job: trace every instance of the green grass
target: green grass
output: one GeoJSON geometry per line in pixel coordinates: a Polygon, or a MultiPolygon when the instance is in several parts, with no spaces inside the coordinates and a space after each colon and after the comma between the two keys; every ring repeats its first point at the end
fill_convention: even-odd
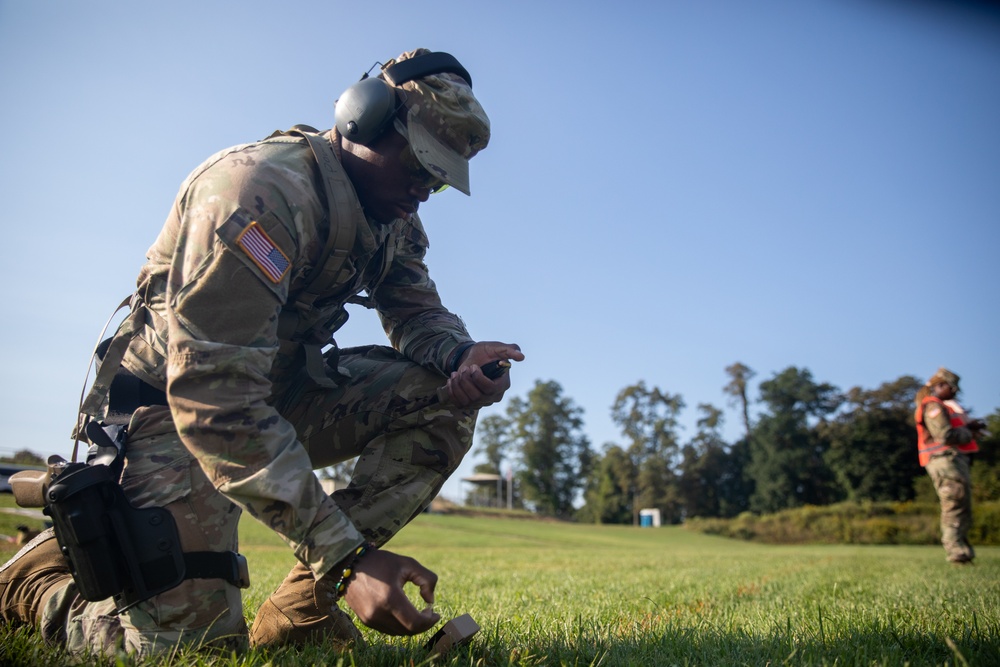
{"type": "MultiPolygon", "coordinates": [[[[40,515],[41,509],[23,509],[18,507],[14,501],[12,493],[0,493],[0,541],[9,538],[14,538],[17,534],[17,527],[22,524],[34,530],[39,530],[44,526],[43,519],[40,515]]],[[[0,551],[1,554],[7,551],[0,551]]]]}
{"type": "MultiPolygon", "coordinates": [[[[473,643],[443,661],[430,662],[421,647],[425,638],[388,638],[364,629],[369,646],[340,656],[328,646],[212,658],[186,651],[170,661],[178,665],[419,665],[1000,665],[1000,547],[981,547],[975,567],[946,565],[940,546],[775,546],[736,541],[674,527],[661,529],[579,525],[498,518],[422,515],[395,538],[389,548],[413,556],[439,574],[436,608],[445,618],[468,612],[483,626],[473,643]]],[[[293,564],[289,550],[261,525],[246,520],[241,527],[243,550],[250,562],[253,584],[243,599],[248,620],[293,564]]],[[[57,664],[63,656],[42,647],[34,634],[0,629],[0,664],[57,664]]]]}

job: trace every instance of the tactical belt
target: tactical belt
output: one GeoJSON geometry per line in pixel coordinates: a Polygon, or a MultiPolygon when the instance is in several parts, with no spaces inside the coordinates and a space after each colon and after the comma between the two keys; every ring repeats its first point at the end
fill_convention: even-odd
{"type": "MultiPolygon", "coordinates": [[[[155,405],[168,405],[165,392],[145,382],[121,365],[111,381],[108,391],[108,413],[104,421],[108,424],[128,425],[132,415],[138,408],[155,405]]],[[[107,338],[99,344],[95,353],[98,359],[103,361],[114,338],[107,338]]]]}
{"type": "Polygon", "coordinates": [[[168,406],[165,392],[150,385],[123,367],[115,375],[110,385],[108,397],[109,402],[106,423],[127,425],[132,415],[138,408],[156,405],[168,406]]]}

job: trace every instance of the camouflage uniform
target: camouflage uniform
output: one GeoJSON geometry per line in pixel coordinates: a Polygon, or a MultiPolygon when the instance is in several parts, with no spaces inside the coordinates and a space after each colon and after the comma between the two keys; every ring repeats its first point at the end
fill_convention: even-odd
{"type": "Polygon", "coordinates": [[[927,390],[937,382],[947,382],[957,392],[959,377],[942,367],[930,380],[918,396],[918,408],[914,418],[917,424],[921,461],[932,480],[941,504],[941,539],[948,561],[956,563],[971,563],[976,555],[967,537],[972,523],[972,492],[969,454],[978,450],[972,431],[964,425],[969,423],[965,412],[955,400],[940,400],[926,395],[927,390]]]}
{"type": "MultiPolygon", "coordinates": [[[[122,366],[151,386],[166,389],[169,406],[141,407],[131,418],[123,486],[135,507],[165,506],[177,520],[183,550],[236,551],[238,522],[242,509],[274,530],[318,579],[365,541],[381,545],[428,505],[471,445],[476,412],[442,404],[435,396],[451,369],[453,352],[471,339],[461,319],[444,308],[423,260],[429,242],[418,217],[382,225],[364,217],[350,184],[339,194],[343,201],[327,202],[322,175],[305,139],[293,135],[273,138],[224,150],[203,163],[183,184],[168,219],[141,272],[130,319],[117,334],[130,339],[122,366]],[[346,319],[345,304],[364,291],[380,317],[392,347],[373,346],[326,352],[321,379],[308,369],[310,357],[346,319]],[[325,242],[347,214],[358,216],[353,246],[342,262],[342,278],[318,299],[303,299],[309,281],[324,267],[325,242]],[[312,469],[359,457],[349,487],[326,495],[312,469]]],[[[222,580],[192,579],[117,616],[109,602],[85,603],[69,582],[47,600],[40,623],[47,638],[66,641],[69,650],[106,650],[117,643],[142,656],[181,642],[244,646],[247,635],[238,588],[222,580]]],[[[318,136],[332,147],[338,146],[335,129],[318,136]]]]}
{"type": "MultiPolygon", "coordinates": [[[[975,556],[974,549],[967,539],[972,522],[972,498],[970,464],[970,457],[954,447],[949,447],[930,458],[925,468],[932,480],[940,501],[942,542],[948,560],[954,562],[971,562],[975,556]]],[[[933,442],[955,445],[972,441],[972,433],[966,427],[955,427],[951,424],[948,411],[932,404],[924,411],[923,422],[933,442]]]]}

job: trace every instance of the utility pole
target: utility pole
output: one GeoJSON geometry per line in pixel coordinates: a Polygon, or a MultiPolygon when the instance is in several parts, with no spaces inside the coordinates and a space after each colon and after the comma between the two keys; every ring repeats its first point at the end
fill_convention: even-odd
{"type": "Polygon", "coordinates": [[[512,510],[513,482],[513,474],[512,467],[509,464],[507,474],[507,509],[512,510]]]}

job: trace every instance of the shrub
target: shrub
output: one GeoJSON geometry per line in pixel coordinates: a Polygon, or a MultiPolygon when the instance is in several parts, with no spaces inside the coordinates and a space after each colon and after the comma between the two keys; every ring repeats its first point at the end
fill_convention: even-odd
{"type": "MultiPolygon", "coordinates": [[[[936,544],[940,542],[940,508],[937,503],[908,501],[904,502],[847,502],[824,506],[808,506],[766,515],[756,515],[746,512],[733,519],[709,519],[695,518],[685,522],[688,528],[696,531],[739,539],[779,544],[827,543],[858,544],[936,544]]],[[[1000,545],[1000,501],[975,504],[970,539],[974,545],[1000,545]]]]}

